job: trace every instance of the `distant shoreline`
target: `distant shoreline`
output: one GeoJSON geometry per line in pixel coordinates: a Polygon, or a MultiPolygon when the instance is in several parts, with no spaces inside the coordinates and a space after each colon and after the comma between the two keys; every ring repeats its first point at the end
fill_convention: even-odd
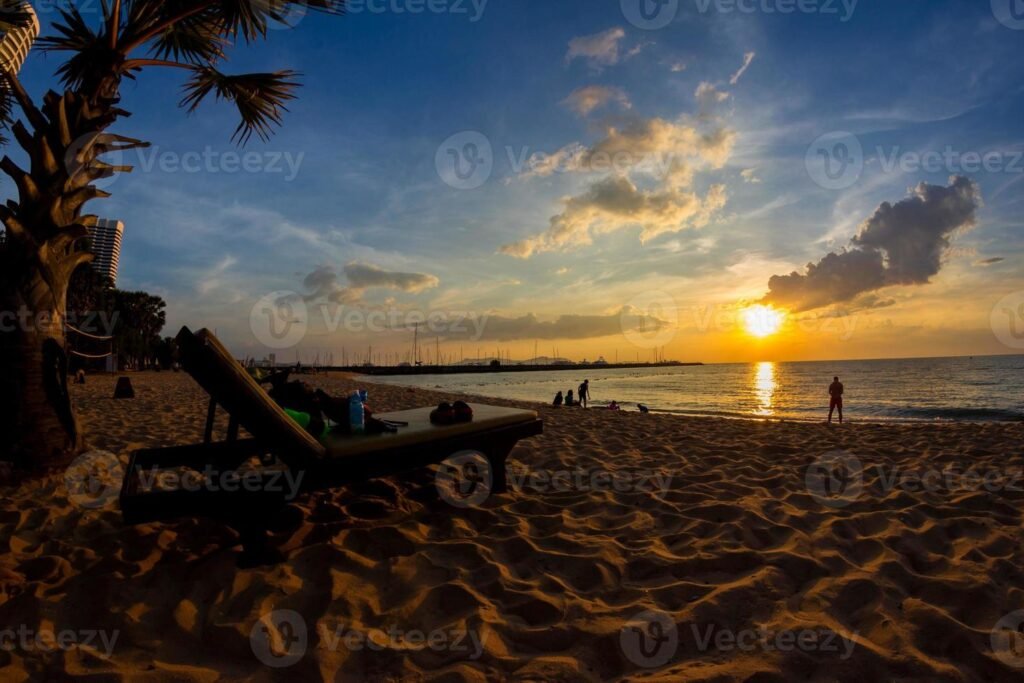
{"type": "Polygon", "coordinates": [[[480,374],[514,372],[532,372],[625,369],[643,369],[665,367],[684,367],[703,366],[703,363],[664,362],[660,363],[626,363],[555,365],[507,365],[495,366],[483,365],[409,366],[402,367],[394,366],[375,366],[371,367],[355,366],[343,366],[323,368],[316,368],[320,371],[343,372],[363,375],[380,376],[402,376],[464,374],[480,374]]]}

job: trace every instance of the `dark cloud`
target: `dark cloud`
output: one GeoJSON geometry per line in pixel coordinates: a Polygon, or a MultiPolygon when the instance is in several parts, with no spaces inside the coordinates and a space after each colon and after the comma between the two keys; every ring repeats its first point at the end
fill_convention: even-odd
{"type": "Polygon", "coordinates": [[[323,299],[339,304],[349,304],[359,302],[367,288],[377,288],[416,293],[439,285],[438,277],[428,274],[387,271],[373,264],[353,262],[346,265],[343,270],[348,286],[341,284],[338,274],[332,266],[320,266],[306,276],[302,282],[308,293],[303,296],[308,301],[323,299]]]}
{"type": "Polygon", "coordinates": [[[996,264],[1005,261],[1005,257],[990,257],[992,258],[987,258],[977,261],[974,265],[983,266],[987,266],[996,264]]]}
{"type": "Polygon", "coordinates": [[[950,245],[950,239],[957,231],[973,227],[976,222],[976,213],[982,204],[979,187],[967,177],[958,176],[951,179],[949,187],[920,183],[910,196],[894,204],[885,201],[861,226],[859,233],[852,239],[850,248],[828,254],[816,264],[808,264],[806,273],[773,276],[769,281],[769,292],[762,301],[800,312],[852,300],[887,286],[925,284],[941,270],[943,256],[950,245]]]}
{"type": "Polygon", "coordinates": [[[346,265],[344,271],[350,287],[357,289],[382,288],[397,290],[412,293],[416,293],[435,287],[439,284],[439,280],[436,276],[428,274],[387,271],[376,265],[354,262],[346,265]]]}
{"type": "Polygon", "coordinates": [[[447,339],[467,339],[497,341],[511,341],[529,339],[545,340],[568,339],[587,339],[611,336],[634,331],[655,332],[670,323],[655,317],[642,314],[627,306],[616,313],[605,315],[563,315],[552,321],[542,321],[532,314],[516,317],[507,317],[496,315],[482,317],[474,324],[453,325],[452,329],[447,330],[447,339]]]}

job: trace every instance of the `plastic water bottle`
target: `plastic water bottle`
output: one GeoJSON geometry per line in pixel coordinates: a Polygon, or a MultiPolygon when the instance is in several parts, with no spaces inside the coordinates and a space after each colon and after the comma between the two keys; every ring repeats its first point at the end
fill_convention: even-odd
{"type": "Polygon", "coordinates": [[[349,414],[350,430],[352,434],[361,434],[365,431],[364,414],[364,407],[359,392],[353,392],[349,399],[349,414]]]}

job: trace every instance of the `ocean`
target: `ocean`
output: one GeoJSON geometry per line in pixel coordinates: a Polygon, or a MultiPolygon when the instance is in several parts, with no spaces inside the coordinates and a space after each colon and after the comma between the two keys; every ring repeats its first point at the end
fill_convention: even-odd
{"type": "Polygon", "coordinates": [[[613,400],[631,411],[641,402],[654,411],[684,414],[758,419],[823,420],[828,412],[828,388],[833,376],[839,375],[845,386],[844,410],[847,421],[1024,421],[1024,356],[977,357],[738,364],[716,364],[700,366],[623,369],[580,368],[576,370],[448,375],[376,376],[371,381],[493,397],[550,402],[558,391],[574,390],[585,378],[590,380],[593,405],[602,406],[613,400]]]}

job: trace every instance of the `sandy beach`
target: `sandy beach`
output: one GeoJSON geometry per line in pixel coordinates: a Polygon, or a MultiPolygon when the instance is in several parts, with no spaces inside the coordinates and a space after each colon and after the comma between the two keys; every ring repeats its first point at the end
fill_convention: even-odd
{"type": "MultiPolygon", "coordinates": [[[[5,485],[0,504],[0,626],[6,630],[0,653],[0,679],[41,680],[611,681],[629,679],[677,681],[1009,681],[1024,677],[1024,648],[994,627],[1024,605],[1024,534],[1022,530],[1024,424],[827,425],[715,419],[508,404],[540,410],[546,433],[520,443],[510,459],[511,489],[474,507],[458,508],[438,498],[432,470],[295,499],[272,534],[287,560],[273,567],[237,569],[233,530],[205,519],[125,527],[115,501],[100,509],[83,508],[69,494],[62,471],[5,485]],[[831,488],[816,473],[837,456],[860,464],[859,487],[831,488]],[[278,647],[303,630],[306,644],[287,666],[267,667],[260,634],[278,647]],[[52,647],[33,634],[66,634],[66,647],[52,647]]],[[[72,389],[93,449],[115,452],[124,463],[135,448],[199,442],[207,398],[187,374],[133,374],[136,399],[114,401],[112,377],[97,376],[72,389]]],[[[338,394],[362,385],[377,411],[432,405],[449,394],[369,384],[361,379],[316,377],[313,381],[338,394]]]]}

